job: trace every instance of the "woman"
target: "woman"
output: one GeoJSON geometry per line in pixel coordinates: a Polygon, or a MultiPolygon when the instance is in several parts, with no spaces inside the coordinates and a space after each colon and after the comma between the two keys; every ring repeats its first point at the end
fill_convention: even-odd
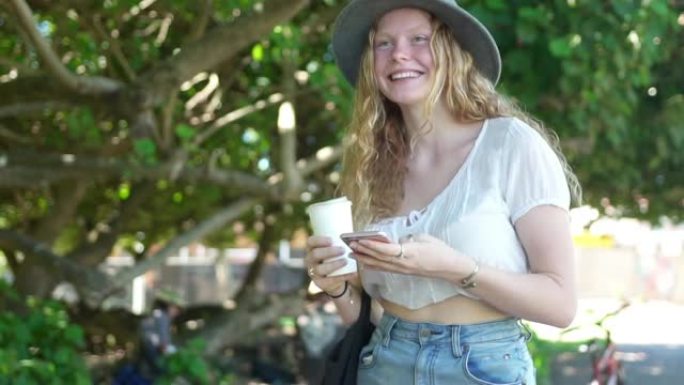
{"type": "Polygon", "coordinates": [[[327,238],[314,236],[308,239],[307,267],[314,282],[333,299],[344,322],[352,323],[358,316],[362,287],[374,298],[377,329],[359,358],[358,384],[535,384],[534,368],[525,344],[529,334],[519,322],[523,319],[565,328],[573,319],[576,308],[573,251],[569,227],[570,190],[577,198],[580,187],[555,143],[543,127],[494,90],[500,71],[499,51],[489,32],[474,18],[450,0],[354,0],[342,11],[335,25],[332,44],[341,70],[356,89],[356,99],[345,157],[341,189],[353,203],[355,227],[386,231],[396,243],[361,241],[351,244],[360,274],[326,277],[345,263],[334,259],[344,252],[327,238]]]}

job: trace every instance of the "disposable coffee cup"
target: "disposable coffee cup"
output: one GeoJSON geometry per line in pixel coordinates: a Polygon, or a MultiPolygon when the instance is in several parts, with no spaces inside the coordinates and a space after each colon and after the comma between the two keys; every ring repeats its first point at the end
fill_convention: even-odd
{"type": "Polygon", "coordinates": [[[349,258],[352,251],[340,238],[341,233],[353,232],[353,223],[351,206],[351,202],[346,197],[342,197],[316,203],[308,206],[307,210],[314,235],[327,236],[331,238],[334,246],[339,246],[345,248],[345,254],[339,258],[347,260],[347,264],[341,268],[328,275],[329,276],[336,276],[356,272],[357,268],[355,259],[349,258]]]}

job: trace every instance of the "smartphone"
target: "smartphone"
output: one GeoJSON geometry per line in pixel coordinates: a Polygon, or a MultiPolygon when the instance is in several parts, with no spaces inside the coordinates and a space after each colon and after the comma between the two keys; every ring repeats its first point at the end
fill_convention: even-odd
{"type": "Polygon", "coordinates": [[[357,232],[344,233],[339,236],[347,245],[354,241],[358,241],[364,239],[368,239],[380,242],[391,243],[393,242],[388,235],[384,232],[380,231],[361,231],[357,232]]]}

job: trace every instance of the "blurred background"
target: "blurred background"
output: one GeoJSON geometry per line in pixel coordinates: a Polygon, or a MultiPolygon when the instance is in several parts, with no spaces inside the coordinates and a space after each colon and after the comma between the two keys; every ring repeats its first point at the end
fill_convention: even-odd
{"type": "MultiPolygon", "coordinates": [[[[317,381],[322,356],[340,334],[339,320],[329,302],[310,284],[302,267],[303,245],[308,233],[305,205],[333,196],[338,182],[341,139],[350,116],[353,91],[337,70],[329,45],[331,25],[346,1],[338,0],[104,0],[1,0],[0,5],[0,293],[0,384],[110,384],[123,379],[140,358],[140,327],[160,298],[181,308],[170,329],[177,352],[164,356],[164,373],[157,383],[226,384],[308,384],[317,381]]],[[[499,44],[504,64],[500,90],[518,101],[559,135],[561,146],[584,188],[584,203],[572,211],[581,307],[570,332],[531,324],[535,336],[531,341],[540,384],[587,384],[591,371],[586,341],[606,334],[593,323],[627,304],[607,321],[632,384],[673,384],[684,357],[684,309],[684,2],[677,0],[543,1],[459,0],[488,26],[499,44]]]]}

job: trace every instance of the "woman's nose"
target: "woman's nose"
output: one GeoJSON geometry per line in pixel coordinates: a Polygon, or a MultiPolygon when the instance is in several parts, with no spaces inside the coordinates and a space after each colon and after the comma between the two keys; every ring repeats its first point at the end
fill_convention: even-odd
{"type": "Polygon", "coordinates": [[[407,60],[410,56],[410,48],[406,43],[402,42],[397,42],[392,53],[392,58],[396,61],[402,61],[407,60]]]}

